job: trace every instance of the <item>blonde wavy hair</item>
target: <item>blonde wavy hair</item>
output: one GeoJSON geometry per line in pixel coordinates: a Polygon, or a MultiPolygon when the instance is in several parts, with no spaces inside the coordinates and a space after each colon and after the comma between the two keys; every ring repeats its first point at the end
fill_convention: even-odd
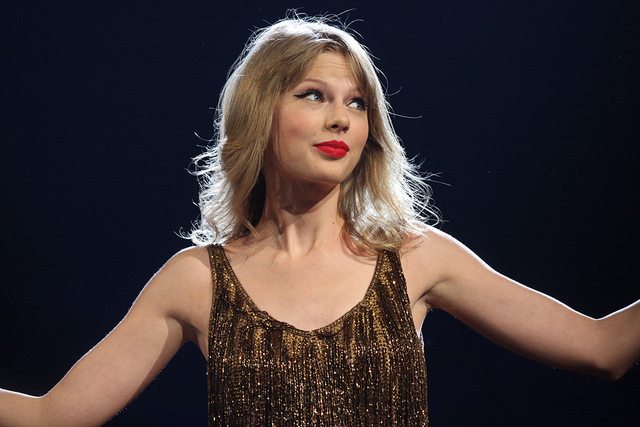
{"type": "Polygon", "coordinates": [[[276,105],[281,94],[302,80],[314,59],[321,53],[329,51],[344,54],[368,102],[369,136],[360,160],[353,172],[341,185],[338,213],[344,221],[343,236],[348,243],[365,250],[398,249],[409,235],[423,232],[425,223],[439,221],[439,214],[430,202],[431,190],[407,156],[391,123],[389,106],[375,66],[369,53],[336,18],[318,17],[312,18],[295,16],[280,21],[254,33],[231,69],[217,107],[213,145],[193,160],[200,185],[199,203],[201,217],[188,236],[196,245],[222,243],[253,233],[261,217],[265,201],[265,185],[263,173],[265,154],[272,138],[276,105]]]}

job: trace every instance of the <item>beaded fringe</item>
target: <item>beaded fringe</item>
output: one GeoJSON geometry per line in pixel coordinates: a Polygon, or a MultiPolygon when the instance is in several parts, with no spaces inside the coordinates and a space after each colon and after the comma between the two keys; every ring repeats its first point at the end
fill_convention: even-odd
{"type": "Polygon", "coordinates": [[[422,341],[415,332],[405,283],[398,255],[392,251],[379,254],[374,276],[363,300],[341,318],[324,327],[311,331],[303,331],[273,318],[258,309],[239,283],[221,246],[209,246],[214,289],[209,334],[208,387],[209,426],[318,426],[397,425],[426,426],[428,422],[426,368],[422,341]]]}

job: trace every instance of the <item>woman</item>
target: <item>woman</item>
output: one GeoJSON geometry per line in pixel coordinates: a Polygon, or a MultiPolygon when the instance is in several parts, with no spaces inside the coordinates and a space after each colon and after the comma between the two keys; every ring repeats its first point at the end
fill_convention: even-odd
{"type": "Polygon", "coordinates": [[[230,77],[220,102],[219,143],[201,158],[203,185],[201,196],[202,221],[191,237],[199,245],[176,254],[148,283],[123,321],[46,395],[40,399],[4,391],[0,396],[0,425],[93,425],[103,423],[120,410],[155,377],[185,341],[195,341],[209,362],[210,424],[316,424],[336,425],[400,423],[418,425],[427,423],[426,380],[418,331],[429,308],[441,308],[507,348],[552,365],[609,378],[619,377],[640,355],[640,309],[638,303],[596,322],[491,270],[471,252],[446,234],[420,224],[429,208],[424,188],[408,163],[392,130],[379,81],[367,52],[345,32],[315,21],[286,20],[264,30],[249,44],[230,77]]]}

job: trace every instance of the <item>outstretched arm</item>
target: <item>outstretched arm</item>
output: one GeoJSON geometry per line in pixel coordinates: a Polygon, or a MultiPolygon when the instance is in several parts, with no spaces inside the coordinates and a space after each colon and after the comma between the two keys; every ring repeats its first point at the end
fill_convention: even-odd
{"type": "Polygon", "coordinates": [[[77,362],[54,388],[41,398],[2,390],[0,394],[0,426],[40,426],[101,425],[111,418],[147,386],[169,361],[185,341],[198,339],[199,331],[194,326],[193,317],[206,309],[206,298],[193,298],[194,293],[205,292],[210,286],[209,272],[205,249],[190,249],[175,256],[156,274],[143,290],[123,320],[97,345],[77,362]]]}
{"type": "Polygon", "coordinates": [[[429,265],[439,266],[431,284],[425,288],[424,299],[431,307],[443,309],[492,340],[515,352],[550,365],[611,379],[621,377],[640,356],[640,301],[601,319],[593,319],[578,312],[550,297],[516,282],[496,272],[463,245],[444,233],[433,230],[428,232],[423,242],[408,256],[415,260],[421,257],[429,257],[429,265]]]}

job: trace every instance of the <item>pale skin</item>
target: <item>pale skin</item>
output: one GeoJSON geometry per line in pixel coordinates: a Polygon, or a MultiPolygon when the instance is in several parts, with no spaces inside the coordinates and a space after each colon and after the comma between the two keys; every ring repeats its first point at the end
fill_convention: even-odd
{"type": "MultiPolygon", "coordinates": [[[[225,251],[240,282],[259,308],[303,331],[316,329],[334,321],[361,300],[373,274],[375,258],[354,251],[339,237],[343,221],[337,213],[340,183],[351,173],[361,155],[368,133],[367,111],[362,104],[362,96],[344,58],[338,53],[324,53],[317,57],[303,81],[283,94],[278,105],[278,135],[266,162],[267,208],[257,228],[257,237],[240,238],[225,245],[225,251]],[[342,159],[331,159],[316,149],[315,143],[338,139],[346,142],[351,151],[342,159]]],[[[487,337],[513,351],[551,365],[612,379],[620,377],[640,356],[640,306],[638,302],[601,319],[587,317],[549,297],[524,286],[494,271],[463,245],[441,231],[426,228],[423,234],[407,239],[400,252],[415,327],[418,332],[430,308],[445,310],[487,337]]],[[[194,247],[174,255],[146,285],[127,314],[114,330],[72,367],[65,377],[41,398],[0,390],[0,426],[86,426],[103,424],[141,392],[186,342],[194,342],[206,357],[208,353],[207,333],[212,291],[207,249],[194,247]]]]}

